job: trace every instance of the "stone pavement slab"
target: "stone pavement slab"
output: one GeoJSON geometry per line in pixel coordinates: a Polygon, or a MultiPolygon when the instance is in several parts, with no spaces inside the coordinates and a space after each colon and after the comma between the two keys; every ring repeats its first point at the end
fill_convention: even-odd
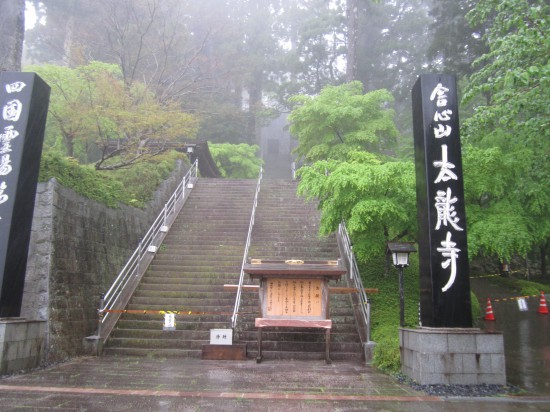
{"type": "Polygon", "coordinates": [[[321,361],[266,361],[260,364],[250,361],[205,361],[197,359],[165,359],[126,357],[83,357],[44,369],[0,379],[0,410],[5,411],[189,411],[353,411],[357,410],[388,411],[550,411],[550,397],[524,398],[510,397],[488,398],[446,398],[424,395],[365,365],[347,362],[333,362],[330,366],[321,361]]]}

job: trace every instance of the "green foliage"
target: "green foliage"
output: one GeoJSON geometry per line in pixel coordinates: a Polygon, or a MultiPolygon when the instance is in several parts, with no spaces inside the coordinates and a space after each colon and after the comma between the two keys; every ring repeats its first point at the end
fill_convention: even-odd
{"type": "Polygon", "coordinates": [[[550,186],[547,181],[550,174],[550,163],[547,158],[550,151],[550,95],[548,91],[550,87],[550,18],[550,5],[544,0],[480,0],[472,11],[467,16],[473,24],[488,24],[486,35],[489,51],[475,63],[481,67],[472,75],[464,98],[464,102],[471,102],[479,96],[485,96],[485,103],[477,103],[473,116],[465,121],[463,134],[466,141],[478,148],[467,153],[465,168],[465,189],[470,191],[468,213],[472,252],[482,254],[496,254],[502,259],[508,259],[515,254],[523,254],[536,247],[547,248],[550,240],[550,186]]]}
{"type": "Polygon", "coordinates": [[[115,65],[99,62],[93,62],[87,65],[70,68],[52,65],[34,66],[29,68],[38,73],[52,88],[47,129],[46,147],[67,156],[77,158],[82,163],[94,162],[97,169],[112,170],[146,160],[167,150],[167,144],[184,138],[194,140],[198,125],[197,118],[193,115],[183,112],[178,104],[168,101],[161,102],[148,90],[146,85],[135,81],[130,87],[124,83],[120,69],[115,65]]]}
{"type": "Polygon", "coordinates": [[[167,178],[174,168],[175,160],[182,157],[186,159],[183,155],[176,152],[169,152],[149,162],[136,165],[132,168],[110,172],[101,172],[90,166],[81,165],[73,158],[65,158],[54,152],[44,152],[42,155],[39,181],[44,182],[54,178],[62,185],[88,198],[102,203],[112,208],[116,208],[121,203],[137,207],[144,207],[151,198],[153,192],[163,180],[167,178]]]}
{"type": "Polygon", "coordinates": [[[390,93],[386,90],[378,90],[363,94],[363,87],[360,82],[352,82],[338,86],[328,86],[322,89],[319,95],[315,97],[300,95],[292,97],[290,101],[296,105],[289,116],[291,124],[291,133],[298,138],[298,145],[295,152],[310,162],[328,158],[337,159],[345,159],[350,152],[362,150],[378,153],[390,148],[396,140],[398,133],[393,121],[394,111],[388,108],[393,99],[390,93]]]}
{"type": "Polygon", "coordinates": [[[137,163],[130,168],[111,171],[98,171],[100,175],[111,177],[121,183],[126,190],[130,198],[130,202],[125,202],[137,207],[145,207],[147,202],[152,199],[153,192],[173,171],[177,160],[179,159],[189,164],[187,156],[181,153],[174,151],[169,151],[155,157],[146,162],[137,163]]]}
{"type": "Polygon", "coordinates": [[[71,189],[85,197],[103,203],[112,208],[116,208],[120,202],[131,204],[131,198],[123,184],[109,177],[98,174],[92,167],[79,165],[75,158],[64,158],[57,154],[46,152],[42,154],[39,182],[45,182],[54,178],[63,186],[71,189]]]}
{"type": "Polygon", "coordinates": [[[547,284],[519,279],[512,277],[490,277],[490,282],[509,289],[511,293],[517,296],[531,296],[538,295],[542,291],[546,292],[550,291],[550,284],[547,284]]]}
{"type": "Polygon", "coordinates": [[[354,241],[354,248],[357,258],[361,261],[384,254],[385,247],[387,242],[411,237],[416,231],[416,225],[414,177],[414,163],[386,159],[364,152],[350,153],[349,161],[340,161],[332,160],[316,162],[299,170],[300,181],[297,192],[311,199],[319,200],[322,212],[320,230],[324,234],[328,234],[336,230],[342,219],[346,220],[347,228],[354,241]]]}
{"type": "Polygon", "coordinates": [[[257,177],[262,161],[257,155],[259,148],[257,145],[249,145],[244,143],[238,144],[231,144],[227,143],[219,144],[211,144],[209,146],[211,154],[223,177],[248,179],[257,177]]]}
{"type": "MultiPolygon", "coordinates": [[[[398,272],[393,268],[388,275],[384,275],[385,267],[384,254],[372,259],[365,263],[360,265],[360,272],[362,276],[364,286],[368,288],[379,288],[379,293],[369,295],[371,303],[371,328],[372,340],[376,342],[373,362],[379,368],[389,372],[400,372],[400,355],[398,337],[400,311],[399,304],[398,272]]],[[[409,327],[415,327],[418,323],[418,304],[419,300],[418,271],[418,259],[416,255],[411,255],[411,265],[405,269],[404,280],[405,324],[409,327]]]]}
{"type": "Polygon", "coordinates": [[[482,317],[484,313],[480,303],[473,291],[471,291],[470,294],[471,304],[472,314],[472,318],[474,322],[482,317]]]}

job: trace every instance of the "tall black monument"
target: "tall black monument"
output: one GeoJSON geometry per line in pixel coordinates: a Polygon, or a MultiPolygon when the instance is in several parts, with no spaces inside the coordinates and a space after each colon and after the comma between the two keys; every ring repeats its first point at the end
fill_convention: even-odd
{"type": "Polygon", "coordinates": [[[50,93],[50,87],[34,73],[0,72],[0,256],[0,317],[16,317],[20,315],[36,190],[50,93]]]}
{"type": "Polygon", "coordinates": [[[417,203],[419,230],[419,237],[421,320],[424,327],[471,328],[472,324],[465,210],[456,82],[455,76],[449,75],[425,74],[419,77],[412,90],[414,140],[415,152],[417,203]]]}

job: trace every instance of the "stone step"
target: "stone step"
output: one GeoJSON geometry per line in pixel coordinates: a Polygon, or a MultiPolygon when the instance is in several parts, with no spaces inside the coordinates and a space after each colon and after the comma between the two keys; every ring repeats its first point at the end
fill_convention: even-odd
{"type": "MultiPolygon", "coordinates": [[[[190,340],[172,339],[155,339],[123,338],[113,337],[109,339],[109,348],[147,348],[152,350],[157,349],[169,349],[192,350],[200,350],[204,344],[209,344],[209,333],[208,337],[203,339],[190,340]]],[[[171,332],[166,332],[166,334],[173,333],[171,332]]]]}
{"type": "Polygon", "coordinates": [[[201,358],[202,353],[202,349],[169,349],[147,348],[130,348],[112,347],[108,346],[103,349],[104,354],[107,356],[132,356],[139,357],[162,358],[201,358]]]}
{"type": "Polygon", "coordinates": [[[185,301],[187,302],[160,303],[156,302],[152,303],[129,303],[127,307],[128,310],[135,310],[168,311],[186,311],[205,312],[217,314],[218,313],[229,313],[233,311],[234,305],[234,301],[224,306],[216,304],[213,300],[207,303],[203,303],[199,301],[195,302],[185,301]]]}
{"type": "MultiPolygon", "coordinates": [[[[223,323],[226,325],[224,329],[230,325],[231,315],[206,315],[202,314],[200,315],[176,315],[176,322],[178,323],[193,324],[198,325],[202,324],[223,323]]],[[[144,322],[151,322],[157,324],[159,322],[163,323],[164,315],[156,314],[124,313],[120,322],[135,322],[134,324],[141,327],[144,322]]],[[[233,310],[231,307],[231,314],[233,310]]]]}
{"type": "Polygon", "coordinates": [[[192,256],[207,256],[211,257],[214,250],[216,257],[224,258],[234,258],[239,257],[241,261],[244,253],[244,244],[242,243],[235,247],[224,246],[210,249],[203,245],[190,244],[176,245],[163,243],[164,251],[161,251],[163,255],[168,259],[181,259],[182,257],[187,255],[192,256]]]}
{"type": "MultiPolygon", "coordinates": [[[[325,332],[312,330],[312,331],[278,332],[267,329],[262,332],[262,340],[265,342],[271,341],[284,342],[324,342],[325,338],[325,332]]],[[[339,332],[331,331],[331,342],[354,343],[360,343],[360,339],[356,331],[348,332],[339,332]]],[[[239,341],[251,342],[257,340],[257,331],[249,331],[244,333],[238,333],[237,337],[239,341]]]]}
{"type": "MultiPolygon", "coordinates": [[[[134,298],[147,299],[157,299],[161,298],[166,299],[186,299],[190,298],[201,299],[230,299],[234,300],[235,296],[235,292],[228,292],[223,290],[223,286],[221,286],[214,288],[204,288],[201,290],[190,290],[186,289],[177,291],[172,289],[154,290],[139,288],[133,296],[134,298]]],[[[250,300],[251,298],[243,295],[243,298],[250,300]]]]}
{"type": "MultiPolygon", "coordinates": [[[[303,360],[316,361],[314,360],[323,361],[325,358],[325,350],[317,352],[306,352],[284,351],[277,351],[265,350],[262,348],[263,361],[276,360],[303,360]]],[[[330,355],[331,360],[336,361],[347,361],[362,362],[362,352],[337,352],[331,350],[330,355]]],[[[247,346],[248,357],[253,359],[256,355],[258,349],[254,347],[249,348],[247,346]]]]}
{"type": "Polygon", "coordinates": [[[228,273],[226,277],[220,277],[219,274],[208,276],[197,276],[197,274],[185,274],[183,273],[179,276],[159,276],[158,273],[153,274],[149,272],[141,281],[141,285],[170,285],[170,288],[177,287],[177,285],[183,285],[194,284],[202,286],[211,285],[222,285],[226,283],[231,284],[237,284],[238,280],[238,274],[229,275],[228,273]]]}
{"type": "MultiPolygon", "coordinates": [[[[237,329],[240,331],[245,331],[256,330],[255,325],[255,318],[259,317],[258,308],[250,305],[250,313],[242,314],[238,319],[237,329]]],[[[345,331],[348,327],[352,326],[354,331],[356,328],[356,324],[354,315],[350,313],[346,314],[342,314],[329,316],[333,323],[333,328],[339,331],[345,331]]],[[[292,328],[269,328],[269,330],[275,330],[281,332],[285,332],[292,331],[292,328]]],[[[240,312],[247,312],[246,308],[241,308],[240,312]]],[[[299,332],[304,330],[300,328],[296,330],[299,332]]]]}
{"type": "Polygon", "coordinates": [[[194,293],[198,292],[199,293],[205,292],[206,293],[210,292],[219,293],[224,292],[223,285],[221,284],[197,284],[197,282],[193,282],[186,284],[172,284],[168,287],[162,283],[142,283],[139,288],[136,292],[136,296],[141,295],[145,295],[151,293],[168,291],[177,294],[184,292],[194,293]]]}
{"type": "Polygon", "coordinates": [[[155,329],[150,328],[146,329],[117,329],[113,332],[112,339],[118,339],[122,342],[125,340],[145,340],[149,339],[160,340],[165,340],[169,341],[174,340],[179,340],[183,341],[188,340],[197,341],[195,340],[209,341],[210,337],[210,329],[177,329],[174,331],[166,331],[162,330],[162,324],[155,329]]]}
{"type": "Polygon", "coordinates": [[[176,307],[180,306],[186,309],[193,307],[196,308],[215,308],[216,306],[233,309],[235,301],[235,296],[226,295],[225,297],[212,296],[207,298],[205,297],[187,297],[183,298],[160,296],[134,296],[131,299],[128,307],[136,309],[146,308],[150,307],[152,309],[158,307],[176,307]]]}
{"type": "MultiPolygon", "coordinates": [[[[162,331],[162,327],[164,323],[164,317],[161,315],[156,315],[156,319],[152,320],[136,319],[130,319],[128,315],[118,322],[117,327],[113,333],[127,333],[128,330],[132,333],[137,330],[157,330],[162,331]]],[[[191,318],[190,316],[184,317],[176,315],[176,330],[199,330],[222,329],[230,328],[229,318],[225,316],[223,321],[193,321],[181,320],[191,318]]]]}
{"type": "Polygon", "coordinates": [[[159,276],[173,274],[189,273],[200,274],[205,274],[203,275],[212,274],[231,273],[240,274],[241,265],[225,266],[216,265],[215,262],[209,266],[178,265],[170,266],[166,265],[160,266],[151,265],[149,271],[151,275],[155,275],[159,276]]]}
{"type": "MultiPolygon", "coordinates": [[[[170,253],[170,254],[164,252],[158,254],[155,258],[152,263],[159,265],[171,265],[176,264],[180,262],[203,262],[207,260],[210,262],[212,261],[212,256],[207,254],[199,254],[191,253],[183,257],[181,254],[170,253]]],[[[221,264],[235,264],[236,261],[240,265],[242,262],[242,256],[238,255],[237,256],[227,255],[216,255],[216,263],[221,264]]]]}

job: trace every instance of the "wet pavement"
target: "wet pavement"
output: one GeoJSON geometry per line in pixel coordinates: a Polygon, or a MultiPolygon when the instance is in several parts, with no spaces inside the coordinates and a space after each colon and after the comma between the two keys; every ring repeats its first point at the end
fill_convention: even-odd
{"type": "Polygon", "coordinates": [[[509,291],[496,285],[491,284],[490,278],[472,279],[471,285],[481,303],[483,311],[485,310],[487,297],[491,298],[493,311],[496,321],[492,322],[488,321],[480,326],[486,330],[503,331],[505,350],[507,379],[508,383],[521,388],[533,394],[550,395],[550,315],[537,313],[540,301],[540,295],[530,297],[526,299],[526,311],[520,311],[517,299],[510,299],[514,295],[509,291]]]}
{"type": "Polygon", "coordinates": [[[488,398],[476,398],[428,396],[396,381],[391,377],[362,364],[339,361],[327,366],[323,361],[265,361],[259,365],[252,361],[205,361],[198,359],[162,359],[127,357],[81,357],[68,362],[33,372],[0,379],[0,410],[5,411],[226,411],[406,411],[503,411],[550,411],[550,396],[504,396],[488,398]]]}

